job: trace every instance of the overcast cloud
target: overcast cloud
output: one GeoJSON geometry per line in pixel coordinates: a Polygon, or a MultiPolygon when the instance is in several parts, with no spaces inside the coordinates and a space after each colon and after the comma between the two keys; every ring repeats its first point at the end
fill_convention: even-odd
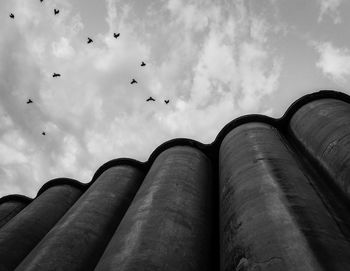
{"type": "Polygon", "coordinates": [[[349,87],[350,69],[350,37],[345,32],[350,21],[344,16],[350,11],[350,5],[340,0],[257,1],[199,0],[128,0],[59,0],[2,0],[0,6],[0,196],[15,193],[34,196],[43,183],[55,177],[71,177],[87,183],[98,167],[112,158],[129,157],[145,161],[158,145],[171,138],[186,137],[210,144],[226,123],[239,116],[251,113],[263,113],[279,118],[295,98],[318,89],[331,88],[344,91],[349,87]],[[155,97],[156,102],[145,102],[149,96],[155,97]],[[52,78],[53,72],[60,73],[62,77],[52,78]],[[54,15],[54,8],[60,9],[59,15],[54,15]],[[116,40],[112,33],[120,33],[120,37],[116,40]],[[93,43],[87,44],[87,37],[93,38],[93,43]],[[132,77],[139,83],[130,85],[132,77]],[[146,67],[140,67],[141,61],[146,62],[146,67]],[[29,97],[34,104],[26,104],[29,97]],[[10,13],[15,15],[14,19],[9,18],[10,13]],[[163,102],[169,98],[169,105],[163,102]]]}

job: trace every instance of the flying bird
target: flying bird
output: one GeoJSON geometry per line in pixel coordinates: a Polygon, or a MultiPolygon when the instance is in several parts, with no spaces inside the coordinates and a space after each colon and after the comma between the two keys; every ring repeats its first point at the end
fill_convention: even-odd
{"type": "Polygon", "coordinates": [[[27,104],[33,103],[34,102],[30,99],[28,99],[27,104]]]}
{"type": "Polygon", "coordinates": [[[53,73],[53,77],[60,77],[61,75],[57,73],[53,73]]]}
{"type": "Polygon", "coordinates": [[[168,104],[170,100],[164,100],[165,104],[168,104]]]}
{"type": "Polygon", "coordinates": [[[133,84],[138,83],[135,79],[132,79],[131,83],[129,84],[133,84]]]}
{"type": "Polygon", "coordinates": [[[120,35],[120,33],[116,34],[115,32],[114,34],[114,38],[118,38],[120,35]]]}
{"type": "Polygon", "coordinates": [[[59,11],[58,9],[54,9],[54,15],[56,15],[60,12],[59,11]]]}
{"type": "Polygon", "coordinates": [[[145,62],[142,61],[141,66],[146,66],[145,62]]]}
{"type": "Polygon", "coordinates": [[[155,99],[150,96],[146,101],[148,102],[149,101],[155,101],[155,99]]]}
{"type": "Polygon", "coordinates": [[[93,40],[92,39],[88,37],[88,41],[87,42],[88,44],[93,42],[93,40]]]}
{"type": "Polygon", "coordinates": [[[12,13],[8,16],[13,19],[15,18],[13,17],[15,17],[13,13],[12,13]]]}
{"type": "Polygon", "coordinates": [[[45,136],[47,134],[44,132],[42,132],[42,135],[45,136]]]}
{"type": "Polygon", "coordinates": [[[43,2],[43,0],[40,0],[40,2],[43,2]]]}

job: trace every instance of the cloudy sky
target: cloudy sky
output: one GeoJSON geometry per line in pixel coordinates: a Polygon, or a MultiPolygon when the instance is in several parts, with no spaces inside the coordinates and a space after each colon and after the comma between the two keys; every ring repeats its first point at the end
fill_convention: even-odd
{"type": "Polygon", "coordinates": [[[304,94],[323,89],[331,89],[348,92],[350,84],[350,49],[349,20],[350,2],[342,0],[111,0],[12,0],[0,0],[0,196],[17,193],[33,197],[44,182],[57,177],[70,177],[87,183],[101,164],[113,158],[128,157],[144,161],[157,146],[167,140],[178,137],[187,137],[209,144],[225,124],[238,116],[251,113],[260,113],[279,118],[291,103],[304,94]],[[149,96],[155,97],[156,102],[145,102],[149,96]],[[60,73],[61,77],[52,78],[53,72],[60,73]],[[93,38],[93,43],[87,44],[87,37],[93,38]],[[129,84],[134,77],[139,84],[129,84]],[[113,33],[121,33],[117,39],[113,37],[113,33]],[[146,62],[146,67],[140,67],[141,61],[146,62]],[[54,16],[55,7],[61,12],[54,16]],[[30,97],[32,104],[25,103],[30,97]],[[169,98],[169,105],[163,102],[169,98]],[[8,16],[14,14],[14,20],[8,16]]]}

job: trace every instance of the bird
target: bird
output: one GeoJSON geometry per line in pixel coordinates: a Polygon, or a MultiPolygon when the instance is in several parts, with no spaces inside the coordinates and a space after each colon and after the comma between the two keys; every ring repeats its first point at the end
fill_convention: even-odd
{"type": "Polygon", "coordinates": [[[40,2],[43,2],[43,0],[40,0],[40,2]]]}
{"type": "Polygon", "coordinates": [[[60,12],[59,11],[58,9],[54,9],[54,15],[56,15],[60,12]]]}
{"type": "Polygon", "coordinates": [[[164,100],[165,104],[168,104],[170,100],[164,100]]]}
{"type": "Polygon", "coordinates": [[[88,44],[93,42],[93,40],[92,39],[88,37],[88,41],[87,42],[88,44]]]}
{"type": "Polygon", "coordinates": [[[129,84],[133,84],[138,83],[135,79],[132,79],[131,83],[129,84]]]}
{"type": "Polygon", "coordinates": [[[8,16],[13,19],[15,18],[13,17],[15,17],[13,13],[12,13],[8,16]]]}
{"type": "Polygon", "coordinates": [[[141,66],[146,66],[145,62],[142,61],[141,66]]]}
{"type": "Polygon", "coordinates": [[[118,38],[120,35],[120,33],[116,34],[115,32],[114,34],[114,38],[118,38]]]}
{"type": "Polygon", "coordinates": [[[30,99],[28,99],[27,104],[33,103],[34,102],[30,99]]]}
{"type": "Polygon", "coordinates": [[[53,77],[60,77],[61,75],[57,73],[53,73],[53,77]]]}
{"type": "Polygon", "coordinates": [[[155,101],[155,99],[150,96],[146,101],[148,102],[149,101],[155,101]]]}
{"type": "Polygon", "coordinates": [[[43,131],[42,134],[44,136],[47,134],[43,131]]]}

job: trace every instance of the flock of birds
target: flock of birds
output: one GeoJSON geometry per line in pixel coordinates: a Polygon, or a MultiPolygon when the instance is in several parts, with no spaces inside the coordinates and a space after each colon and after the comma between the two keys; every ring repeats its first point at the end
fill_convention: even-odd
{"type": "MultiPolygon", "coordinates": [[[[146,102],[154,102],[156,101],[151,95],[147,100],[146,98],[146,102]]],[[[53,73],[52,78],[61,77],[61,74],[57,73],[53,73]]],[[[89,37],[87,39],[87,44],[89,44],[93,43],[93,39],[89,37]]],[[[137,80],[133,78],[130,83],[131,85],[139,83],[136,81],[137,80]]],[[[60,10],[55,8],[54,11],[54,15],[58,15],[60,11],[60,10]]],[[[114,33],[113,35],[116,40],[120,35],[120,33],[114,33]]],[[[32,104],[33,102],[34,101],[29,98],[27,102],[27,104],[32,104]]],[[[16,16],[12,13],[10,13],[9,16],[12,19],[16,18],[14,17],[16,16]]],[[[146,66],[146,62],[142,61],[140,66],[142,67],[146,66]]],[[[164,100],[164,103],[167,104],[171,101],[168,99],[169,100],[164,100]]],[[[45,130],[44,132],[43,130],[42,135],[45,136],[46,134],[45,130]]],[[[40,0],[40,2],[43,2],[45,0],[40,0]]]]}

